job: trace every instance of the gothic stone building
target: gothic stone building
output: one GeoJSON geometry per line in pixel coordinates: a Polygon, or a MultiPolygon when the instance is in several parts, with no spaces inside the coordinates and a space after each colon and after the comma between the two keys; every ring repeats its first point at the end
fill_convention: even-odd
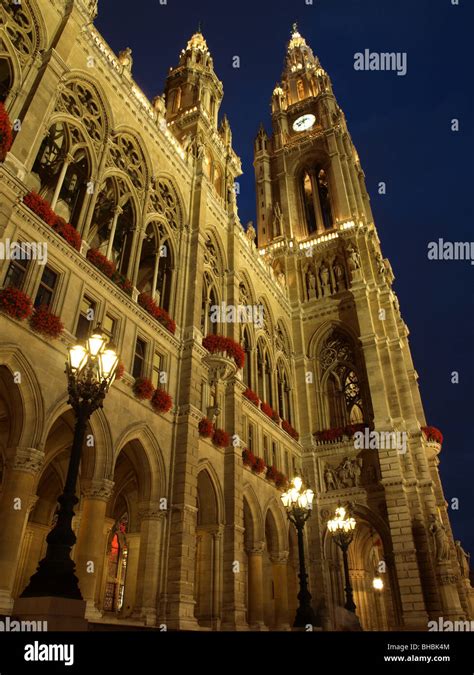
{"type": "Polygon", "coordinates": [[[92,321],[100,321],[117,346],[125,372],[113,385],[102,409],[92,415],[81,463],[73,555],[90,622],[202,630],[283,630],[291,627],[297,603],[297,552],[294,527],[289,525],[276,483],[242,462],[243,447],[289,477],[300,471],[315,493],[313,513],[305,528],[306,559],[314,607],[324,629],[339,629],[344,598],[342,561],[325,523],[339,503],[350,503],[358,525],[348,555],[358,617],[364,630],[425,629],[431,618],[464,619],[471,617],[471,591],[460,549],[453,540],[438,470],[440,444],[421,431],[426,424],[404,322],[392,286],[393,274],[382,254],[359,159],[327,74],[295,26],[288,45],[281,83],[272,92],[272,135],[261,128],[255,142],[257,228],[242,226],[237,211],[235,182],[242,171],[226,116],[218,118],[223,91],[203,34],[195,32],[167,76],[164,93],[150,102],[133,80],[130,49],[116,55],[94,27],[96,0],[2,2],[0,6],[0,96],[15,127],[13,145],[1,167],[0,233],[2,241],[47,243],[48,261],[1,259],[0,285],[17,288],[61,318],[65,329],[59,339],[45,338],[26,321],[1,314],[0,351],[0,613],[8,614],[41,560],[65,477],[75,421],[67,399],[64,365],[68,346],[86,336],[92,321]],[[216,367],[202,341],[206,335],[218,333],[239,342],[245,350],[245,368],[216,367]],[[405,432],[406,447],[357,448],[351,435],[334,432],[355,424],[380,432],[405,432]],[[173,397],[172,410],[161,414],[134,395],[134,382],[143,376],[173,397]],[[37,192],[63,220],[54,228],[23,202],[29,191],[37,192]],[[256,321],[212,320],[216,306],[256,307],[256,321]],[[225,448],[200,435],[197,425],[207,415],[232,438],[225,448]],[[157,320],[137,299],[147,293],[177,324],[157,320]],[[372,586],[375,571],[380,569],[385,588],[377,593],[372,586]],[[266,406],[243,396],[251,389],[266,406]],[[120,273],[111,276],[107,258],[120,273]]]}

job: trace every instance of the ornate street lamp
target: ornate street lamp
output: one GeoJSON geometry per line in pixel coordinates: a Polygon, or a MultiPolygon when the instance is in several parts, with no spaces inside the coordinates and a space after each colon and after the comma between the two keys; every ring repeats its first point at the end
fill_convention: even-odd
{"type": "Polygon", "coordinates": [[[299,564],[300,569],[299,573],[300,589],[298,596],[299,603],[293,627],[305,627],[308,625],[316,626],[316,618],[311,603],[312,597],[308,589],[307,580],[307,575],[305,567],[304,548],[303,534],[304,524],[311,514],[314,492],[310,489],[303,489],[303,483],[301,477],[295,477],[292,481],[292,487],[282,494],[281,498],[289,519],[296,527],[298,540],[299,564]]]}
{"type": "Polygon", "coordinates": [[[85,345],[80,344],[70,347],[66,369],[69,397],[68,402],[73,408],[76,420],[73,440],[64,490],[58,501],[60,505],[56,522],[46,539],[48,545],[46,555],[40,562],[37,570],[20,597],[36,597],[49,596],[78,599],[82,599],[75,571],[75,565],[70,555],[72,548],[76,541],[76,537],[72,529],[72,519],[74,515],[74,507],[78,501],[75,492],[87,423],[93,412],[102,406],[104,398],[114,379],[119,357],[102,332],[99,324],[86,341],[85,345]]]}
{"type": "Polygon", "coordinates": [[[335,542],[342,549],[345,580],[345,587],[346,599],[345,608],[351,612],[355,613],[356,606],[353,599],[353,590],[350,583],[350,579],[347,554],[348,547],[352,541],[356,522],[354,518],[349,515],[343,506],[338,506],[335,511],[335,517],[327,522],[328,528],[335,542]]]}

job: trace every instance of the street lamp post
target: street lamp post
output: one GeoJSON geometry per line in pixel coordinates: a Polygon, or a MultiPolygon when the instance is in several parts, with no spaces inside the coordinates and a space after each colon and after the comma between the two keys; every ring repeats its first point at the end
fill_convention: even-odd
{"type": "Polygon", "coordinates": [[[286,492],[281,495],[281,498],[289,519],[295,526],[297,531],[299,560],[299,573],[300,589],[298,596],[299,604],[293,626],[297,627],[316,626],[316,618],[311,603],[312,597],[308,589],[307,576],[305,565],[303,531],[305,522],[311,514],[314,492],[309,489],[302,490],[303,485],[301,477],[295,477],[292,482],[293,487],[289,488],[286,492]]]}
{"type": "Polygon", "coordinates": [[[352,541],[356,522],[354,518],[349,515],[344,507],[340,506],[335,510],[335,517],[328,521],[328,528],[335,542],[342,549],[345,581],[345,588],[346,598],[345,609],[355,613],[356,607],[353,598],[353,590],[350,581],[350,577],[348,564],[347,551],[349,546],[352,541]]]}
{"type": "Polygon", "coordinates": [[[85,434],[88,421],[94,411],[101,407],[106,394],[114,379],[118,361],[118,357],[113,347],[108,345],[108,340],[101,330],[99,325],[87,340],[85,346],[79,344],[69,348],[68,362],[66,364],[69,397],[68,402],[74,410],[76,419],[73,440],[64,490],[58,501],[60,505],[55,525],[47,537],[47,551],[21,597],[37,597],[48,596],[77,599],[82,599],[75,571],[75,566],[70,554],[76,540],[72,527],[74,507],[77,503],[76,488],[85,434]]]}

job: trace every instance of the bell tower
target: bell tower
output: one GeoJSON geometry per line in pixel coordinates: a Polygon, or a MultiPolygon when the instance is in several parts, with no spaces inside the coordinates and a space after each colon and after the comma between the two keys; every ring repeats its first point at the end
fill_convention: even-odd
{"type": "Polygon", "coordinates": [[[360,162],[347,128],[345,117],[335,98],[330,78],[294,24],[288,45],[281,81],[274,88],[272,98],[272,134],[269,139],[261,126],[256,139],[254,167],[256,172],[258,241],[260,246],[265,246],[281,238],[291,239],[296,243],[305,242],[344,228],[347,224],[372,222],[372,216],[360,162]]]}

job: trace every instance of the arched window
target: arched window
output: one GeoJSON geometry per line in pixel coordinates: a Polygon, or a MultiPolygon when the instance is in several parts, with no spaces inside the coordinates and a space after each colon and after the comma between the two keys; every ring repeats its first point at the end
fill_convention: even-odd
{"type": "Polygon", "coordinates": [[[333,226],[333,221],[329,196],[328,179],[325,171],[322,168],[318,173],[318,190],[320,206],[322,214],[323,222],[325,229],[331,229],[333,226]]]}
{"type": "Polygon", "coordinates": [[[272,371],[268,354],[266,354],[265,359],[265,401],[271,406],[273,406],[273,400],[272,377],[272,371]]]}
{"type": "Polygon", "coordinates": [[[322,389],[325,397],[327,418],[326,423],[329,428],[333,428],[366,421],[366,417],[360,381],[356,371],[355,354],[351,340],[341,331],[334,329],[324,342],[320,352],[319,359],[322,375],[322,389]]]}
{"type": "Polygon", "coordinates": [[[243,381],[248,388],[252,388],[252,373],[251,354],[251,350],[247,330],[244,330],[243,335],[242,344],[245,354],[245,359],[243,371],[243,381]]]}
{"type": "Polygon", "coordinates": [[[264,359],[263,348],[260,342],[257,347],[257,393],[260,398],[265,402],[264,379],[264,359]]]}
{"type": "Polygon", "coordinates": [[[313,194],[313,187],[311,177],[309,173],[306,170],[303,175],[303,198],[305,213],[308,234],[316,232],[317,228],[315,205],[313,194]]]}
{"type": "Polygon", "coordinates": [[[127,274],[129,265],[136,218],[135,211],[129,190],[122,179],[117,177],[108,177],[98,195],[89,233],[88,242],[91,247],[99,249],[108,259],[113,261],[122,274],[127,274]]]}
{"type": "Polygon", "coordinates": [[[171,246],[168,239],[164,243],[160,244],[158,255],[158,269],[156,289],[156,300],[160,306],[168,312],[170,308],[170,301],[172,277],[173,265],[171,246]]]}
{"type": "Polygon", "coordinates": [[[42,143],[35,160],[32,171],[40,178],[40,193],[50,202],[51,208],[73,225],[78,226],[87,190],[87,184],[90,174],[90,163],[85,141],[79,129],[61,122],[52,125],[42,143]]]}
{"type": "Polygon", "coordinates": [[[108,549],[107,560],[107,575],[103,607],[104,611],[117,612],[122,609],[125,588],[127,560],[128,550],[126,542],[126,533],[128,518],[126,513],[116,524],[112,531],[108,549]]]}
{"type": "Polygon", "coordinates": [[[281,362],[277,369],[277,378],[278,412],[281,418],[286,420],[291,423],[292,419],[290,399],[291,397],[287,373],[281,362]]]}
{"type": "Polygon", "coordinates": [[[5,102],[12,87],[13,83],[13,75],[10,60],[6,58],[2,57],[0,60],[0,102],[5,102]]]}

